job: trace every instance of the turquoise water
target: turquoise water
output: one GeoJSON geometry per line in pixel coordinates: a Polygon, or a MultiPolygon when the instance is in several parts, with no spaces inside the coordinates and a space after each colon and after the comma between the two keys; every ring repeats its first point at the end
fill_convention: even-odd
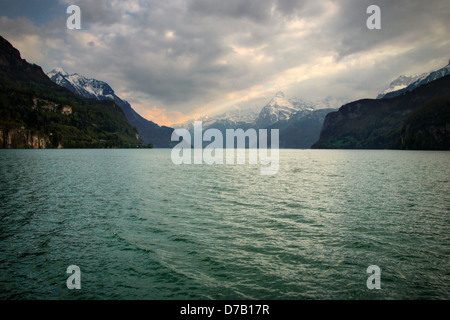
{"type": "Polygon", "coordinates": [[[277,175],[261,177],[259,165],[173,165],[169,150],[0,150],[0,299],[450,299],[449,249],[450,177],[450,152],[291,150],[280,150],[280,168],[277,175]],[[81,268],[81,290],[68,290],[66,268],[75,264],[81,268]],[[381,268],[381,290],[368,290],[366,268],[374,264],[381,268]]]}

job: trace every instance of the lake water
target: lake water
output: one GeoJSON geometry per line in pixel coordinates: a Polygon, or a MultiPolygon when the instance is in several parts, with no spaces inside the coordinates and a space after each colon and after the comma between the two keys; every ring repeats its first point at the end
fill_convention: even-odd
{"type": "Polygon", "coordinates": [[[450,218],[450,152],[305,150],[280,150],[280,167],[277,175],[261,176],[259,165],[173,165],[170,156],[170,150],[0,150],[0,299],[450,299],[450,218]],[[81,290],[68,290],[66,268],[76,264],[81,270],[81,290]],[[381,289],[369,290],[366,285],[370,264],[381,268],[381,289]]]}

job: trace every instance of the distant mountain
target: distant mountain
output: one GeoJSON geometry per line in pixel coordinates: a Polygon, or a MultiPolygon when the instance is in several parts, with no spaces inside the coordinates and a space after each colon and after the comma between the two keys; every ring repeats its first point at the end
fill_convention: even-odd
{"type": "Polygon", "coordinates": [[[391,98],[402,94],[406,92],[411,91],[425,84],[445,76],[450,74],[450,64],[436,71],[430,73],[426,73],[418,76],[407,76],[403,75],[398,78],[391,83],[389,88],[382,94],[378,95],[377,99],[386,98],[391,98]]]}
{"type": "Polygon", "coordinates": [[[308,103],[301,100],[297,100],[293,103],[288,99],[285,96],[283,92],[277,92],[274,98],[272,98],[268,104],[262,108],[261,112],[256,120],[256,126],[259,128],[265,128],[277,122],[281,121],[285,121],[289,120],[292,115],[297,112],[307,110],[312,111],[313,109],[312,105],[308,104],[308,103]]]}
{"type": "Polygon", "coordinates": [[[50,79],[57,84],[68,89],[74,93],[86,98],[101,100],[114,100],[115,96],[113,89],[105,82],[93,79],[89,79],[76,73],[72,74],[68,74],[64,69],[60,68],[56,68],[46,74],[50,79]]]}
{"type": "Polygon", "coordinates": [[[257,109],[251,108],[249,109],[234,109],[217,115],[211,116],[204,116],[196,119],[192,119],[182,123],[173,125],[174,128],[178,128],[193,129],[193,121],[202,121],[203,128],[215,127],[213,128],[221,127],[225,127],[231,129],[247,127],[251,126],[255,128],[255,119],[258,117],[260,108],[257,109]]]}
{"type": "Polygon", "coordinates": [[[279,144],[280,148],[290,148],[309,149],[318,140],[325,117],[328,113],[338,110],[335,108],[331,108],[329,109],[321,109],[313,110],[307,109],[298,111],[290,116],[290,118],[286,120],[281,120],[267,127],[267,129],[279,129],[279,144]]]}
{"type": "Polygon", "coordinates": [[[402,75],[393,81],[391,83],[389,87],[383,93],[378,95],[376,99],[380,99],[382,98],[387,94],[399,91],[400,90],[407,88],[408,86],[414,82],[427,76],[429,74],[424,74],[420,75],[402,75]]]}
{"type": "Polygon", "coordinates": [[[450,75],[442,77],[431,74],[422,80],[423,84],[416,88],[391,98],[358,100],[344,105],[336,112],[330,113],[326,116],[318,142],[314,144],[313,148],[366,149],[429,149],[450,150],[450,119],[449,115],[450,89],[450,75]],[[438,80],[430,80],[436,76],[438,80]]]}
{"type": "Polygon", "coordinates": [[[318,100],[311,102],[310,102],[315,110],[322,109],[337,109],[341,106],[351,101],[351,99],[347,97],[333,97],[329,96],[322,100],[318,100]]]}
{"type": "Polygon", "coordinates": [[[138,129],[140,139],[146,144],[151,144],[155,147],[159,147],[163,148],[171,146],[170,140],[173,129],[168,127],[163,126],[161,127],[151,121],[145,119],[136,112],[134,110],[127,101],[123,100],[117,96],[112,88],[105,82],[94,79],[89,79],[75,73],[70,75],[61,68],[57,68],[46,74],[53,82],[68,89],[72,92],[86,98],[90,98],[100,100],[112,100],[121,108],[129,122],[138,129]]]}
{"type": "MultiPolygon", "coordinates": [[[[280,148],[310,148],[312,144],[318,140],[324,119],[327,113],[334,111],[345,102],[349,100],[345,98],[336,98],[328,97],[322,101],[311,102],[296,98],[287,98],[284,93],[280,91],[265,105],[258,110],[253,108],[246,110],[238,109],[229,111],[225,113],[211,117],[203,117],[195,120],[202,121],[203,131],[212,128],[220,130],[225,138],[226,129],[280,129],[280,148]]],[[[173,126],[177,128],[185,128],[189,130],[193,133],[193,119],[182,124],[173,126]]]]}
{"type": "Polygon", "coordinates": [[[46,76],[41,67],[27,62],[21,58],[20,52],[16,49],[6,40],[0,36],[0,148],[103,148],[134,147],[138,146],[137,129],[129,124],[122,110],[112,101],[101,101],[83,98],[74,94],[68,90],[55,84],[46,76]]]}

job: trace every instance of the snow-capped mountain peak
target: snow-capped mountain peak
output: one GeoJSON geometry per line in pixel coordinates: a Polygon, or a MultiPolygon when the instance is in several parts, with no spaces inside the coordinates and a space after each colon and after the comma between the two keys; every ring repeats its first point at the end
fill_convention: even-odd
{"type": "Polygon", "coordinates": [[[273,107],[290,108],[294,108],[294,107],[291,102],[287,99],[286,98],[283,92],[280,91],[276,93],[275,97],[271,99],[267,106],[273,107]]]}
{"type": "Polygon", "coordinates": [[[62,76],[68,76],[68,74],[63,68],[57,67],[55,68],[51,71],[48,74],[47,72],[47,76],[51,78],[51,77],[56,75],[59,74],[62,76]]]}
{"type": "Polygon", "coordinates": [[[291,100],[286,98],[285,94],[279,90],[267,105],[263,107],[256,121],[257,127],[266,127],[276,122],[280,121],[289,120],[292,115],[297,112],[301,110],[312,110],[313,106],[309,103],[299,99],[291,100]]]}
{"type": "Polygon", "coordinates": [[[425,78],[428,74],[423,74],[419,75],[402,75],[390,83],[390,85],[380,96],[386,95],[386,94],[400,90],[401,90],[407,87],[412,83],[421,79],[425,78]]]}
{"type": "MultiPolygon", "coordinates": [[[[345,97],[327,97],[323,100],[318,100],[313,102],[304,100],[297,98],[287,98],[283,92],[279,91],[274,96],[264,107],[256,106],[249,108],[242,109],[238,107],[221,114],[212,116],[206,116],[196,119],[203,122],[203,128],[218,126],[222,127],[225,125],[230,128],[241,127],[246,125],[252,127],[265,128],[279,121],[288,121],[294,118],[294,115],[304,111],[309,112],[321,109],[336,109],[344,104],[349,102],[351,98],[345,97]]],[[[175,125],[173,127],[191,129],[194,119],[175,125]]]]}
{"type": "Polygon", "coordinates": [[[389,88],[384,91],[383,93],[378,95],[377,99],[384,98],[393,97],[401,94],[407,91],[410,91],[422,85],[430,82],[450,74],[450,64],[438,70],[429,73],[425,73],[417,76],[403,75],[399,77],[391,83],[389,88]]]}
{"type": "Polygon", "coordinates": [[[55,68],[46,75],[54,82],[61,86],[69,88],[72,91],[86,98],[94,98],[100,100],[115,100],[115,95],[113,89],[105,82],[94,79],[90,79],[80,75],[76,73],[68,74],[64,69],[60,68],[55,68]]]}

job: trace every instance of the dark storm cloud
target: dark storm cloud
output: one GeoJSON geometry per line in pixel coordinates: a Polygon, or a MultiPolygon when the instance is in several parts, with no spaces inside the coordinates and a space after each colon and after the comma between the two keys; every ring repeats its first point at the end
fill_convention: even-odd
{"type": "Polygon", "coordinates": [[[66,7],[70,5],[76,5],[81,8],[82,20],[83,23],[89,25],[103,25],[108,26],[122,22],[120,21],[124,13],[120,8],[114,5],[114,1],[106,0],[97,0],[93,1],[89,0],[62,0],[61,3],[65,4],[66,7]]]}
{"type": "Polygon", "coordinates": [[[56,1],[54,0],[32,0],[34,1],[26,0],[2,0],[0,3],[0,16],[6,16],[10,18],[16,19],[17,18],[26,17],[32,20],[39,25],[46,24],[55,17],[53,16],[60,12],[64,12],[65,8],[56,1]]]}
{"type": "Polygon", "coordinates": [[[450,9],[450,2],[437,0],[433,1],[392,1],[388,0],[376,1],[367,0],[365,1],[345,1],[339,2],[341,14],[334,17],[329,23],[334,30],[329,32],[329,36],[336,35],[340,41],[336,43],[336,48],[339,54],[339,58],[356,52],[365,51],[380,45],[389,43],[395,46],[410,45],[414,44],[419,46],[424,44],[435,36],[437,29],[443,28],[448,31],[450,24],[446,22],[450,9]],[[366,20],[369,15],[361,15],[370,4],[377,4],[381,10],[381,16],[382,28],[374,33],[366,28],[366,20]]]}
{"type": "Polygon", "coordinates": [[[238,0],[218,1],[197,0],[193,0],[188,3],[188,9],[187,13],[202,17],[205,16],[214,16],[220,19],[227,18],[237,19],[244,18],[260,23],[267,22],[270,18],[273,1],[267,0],[250,0],[246,1],[238,0]]]}

